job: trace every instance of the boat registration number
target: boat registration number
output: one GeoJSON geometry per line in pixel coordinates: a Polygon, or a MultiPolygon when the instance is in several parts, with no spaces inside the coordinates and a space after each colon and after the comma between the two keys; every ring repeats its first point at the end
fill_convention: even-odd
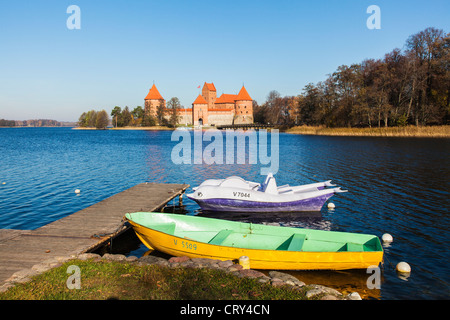
{"type": "MultiPolygon", "coordinates": [[[[182,248],[190,250],[197,250],[197,244],[186,241],[182,240],[184,241],[181,241],[181,244],[182,248]]],[[[175,238],[174,240],[174,244],[177,245],[178,245],[178,242],[175,238]]]]}
{"type": "Polygon", "coordinates": [[[234,197],[245,197],[250,198],[250,193],[240,192],[233,192],[234,197]]]}

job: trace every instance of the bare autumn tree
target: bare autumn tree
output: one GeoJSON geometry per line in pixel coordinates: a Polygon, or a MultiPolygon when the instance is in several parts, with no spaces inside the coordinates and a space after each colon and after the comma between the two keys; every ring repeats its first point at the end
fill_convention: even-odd
{"type": "Polygon", "coordinates": [[[389,101],[392,106],[391,115],[392,125],[406,125],[406,122],[409,116],[409,112],[407,110],[408,98],[409,80],[411,76],[411,71],[408,67],[408,59],[401,52],[401,50],[397,48],[386,54],[383,61],[386,65],[387,70],[389,70],[389,82],[388,91],[389,101]]]}
{"type": "Polygon", "coordinates": [[[364,76],[364,92],[361,98],[364,99],[364,110],[367,110],[369,126],[371,126],[371,121],[374,117],[376,119],[379,127],[383,121],[385,127],[387,127],[389,122],[387,122],[392,111],[392,106],[389,100],[389,90],[391,77],[391,73],[384,61],[371,59],[363,62],[364,76]]]}
{"type": "Polygon", "coordinates": [[[445,123],[450,123],[450,33],[447,33],[445,37],[441,39],[439,56],[439,60],[436,64],[436,70],[438,70],[436,76],[437,92],[441,93],[438,98],[441,102],[443,118],[445,123]]]}
{"type": "MultiPolygon", "coordinates": [[[[367,59],[359,63],[348,66],[342,65],[324,81],[317,84],[307,84],[298,98],[298,109],[295,113],[300,123],[314,125],[339,126],[384,126],[414,124],[419,125],[442,124],[449,124],[450,118],[450,34],[445,34],[443,30],[428,28],[409,37],[406,43],[406,50],[395,49],[387,54],[381,59],[367,59]]],[[[269,111],[281,111],[274,108],[268,110],[272,120],[276,116],[269,111]]],[[[268,102],[283,99],[279,96],[276,100],[268,98],[268,102]]],[[[266,103],[268,107],[276,104],[266,103]]]]}
{"type": "Polygon", "coordinates": [[[339,126],[345,126],[350,127],[359,121],[354,121],[357,113],[358,101],[358,90],[361,85],[360,68],[362,67],[358,64],[354,64],[350,66],[343,65],[338,67],[337,71],[332,74],[332,77],[335,83],[335,90],[338,97],[337,106],[335,113],[336,121],[339,126]]]}
{"type": "Polygon", "coordinates": [[[318,87],[314,83],[310,83],[303,88],[304,94],[300,95],[298,101],[298,112],[297,121],[299,124],[312,125],[318,124],[320,116],[321,106],[322,93],[318,87]]]}
{"type": "Polygon", "coordinates": [[[273,91],[270,91],[267,97],[265,104],[265,119],[267,123],[274,124],[278,124],[281,113],[281,110],[279,100],[281,96],[279,92],[275,90],[271,90],[273,91]]]}
{"type": "Polygon", "coordinates": [[[172,97],[167,104],[167,108],[170,110],[170,114],[169,125],[173,127],[174,127],[178,124],[179,120],[178,114],[181,107],[181,104],[178,98],[176,97],[172,97]]]}
{"type": "Polygon", "coordinates": [[[446,59],[445,48],[443,47],[445,34],[443,30],[434,28],[428,28],[420,32],[409,37],[406,42],[407,52],[414,65],[416,82],[417,84],[415,94],[414,112],[416,125],[427,123],[430,118],[436,113],[439,108],[439,101],[436,101],[436,95],[433,91],[437,86],[436,80],[440,71],[438,67],[442,67],[440,59],[446,59]]]}
{"type": "Polygon", "coordinates": [[[157,106],[156,115],[157,120],[159,125],[165,125],[167,124],[167,120],[165,118],[166,112],[165,103],[163,99],[160,99],[159,101],[159,105],[157,106]]]}
{"type": "Polygon", "coordinates": [[[269,122],[268,121],[266,117],[266,104],[259,105],[254,99],[253,101],[253,106],[254,122],[257,123],[262,124],[266,124],[269,122]]]}

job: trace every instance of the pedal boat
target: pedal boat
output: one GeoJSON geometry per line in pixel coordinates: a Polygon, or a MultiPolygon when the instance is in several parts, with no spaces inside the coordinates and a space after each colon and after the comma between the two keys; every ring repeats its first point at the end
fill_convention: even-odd
{"type": "Polygon", "coordinates": [[[268,174],[263,184],[247,181],[239,177],[234,176],[224,179],[211,179],[205,181],[197,187],[193,188],[194,192],[186,195],[189,199],[193,200],[205,211],[236,212],[283,212],[320,211],[323,206],[328,199],[337,193],[348,192],[338,187],[334,189],[335,185],[331,184],[331,180],[323,182],[297,186],[292,186],[286,185],[277,187],[276,181],[272,174],[268,174]]]}

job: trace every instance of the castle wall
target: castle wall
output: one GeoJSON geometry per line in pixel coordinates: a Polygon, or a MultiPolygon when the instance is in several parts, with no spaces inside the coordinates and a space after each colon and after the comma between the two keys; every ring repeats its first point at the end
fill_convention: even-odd
{"type": "Polygon", "coordinates": [[[179,118],[178,124],[183,125],[192,125],[192,110],[190,109],[186,110],[186,112],[185,113],[184,109],[180,109],[178,115],[178,120],[179,118]]]}
{"type": "Polygon", "coordinates": [[[229,110],[217,111],[217,109],[213,111],[209,111],[208,117],[209,125],[213,125],[217,126],[222,125],[231,125],[233,122],[234,112],[231,110],[229,110]]]}
{"type": "Polygon", "coordinates": [[[253,124],[254,122],[253,115],[236,115],[234,118],[234,123],[235,125],[242,124],[253,124]]]}

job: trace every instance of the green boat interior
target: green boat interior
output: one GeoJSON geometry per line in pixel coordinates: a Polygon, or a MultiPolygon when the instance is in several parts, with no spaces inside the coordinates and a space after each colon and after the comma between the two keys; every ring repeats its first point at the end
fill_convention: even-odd
{"type": "Polygon", "coordinates": [[[146,216],[133,214],[131,220],[145,227],[185,239],[206,243],[213,245],[235,247],[251,249],[317,252],[360,252],[383,251],[378,237],[370,235],[330,231],[271,226],[220,220],[197,217],[191,217],[189,223],[181,216],[175,220],[167,219],[162,223],[156,219],[150,219],[146,216]]]}

